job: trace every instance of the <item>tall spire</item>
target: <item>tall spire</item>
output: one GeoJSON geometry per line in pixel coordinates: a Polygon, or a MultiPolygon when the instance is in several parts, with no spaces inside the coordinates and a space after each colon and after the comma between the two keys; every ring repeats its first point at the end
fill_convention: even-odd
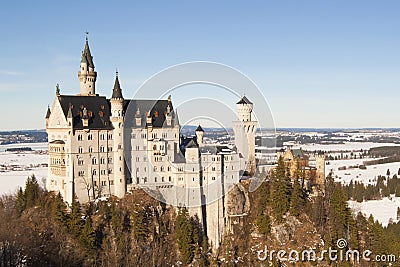
{"type": "Polygon", "coordinates": [[[86,96],[95,95],[95,84],[97,76],[97,71],[96,73],[93,61],[93,58],[90,51],[88,40],[88,32],[86,32],[85,45],[84,49],[82,53],[82,56],[80,64],[80,69],[78,73],[78,78],[80,82],[80,95],[86,96]]]}
{"type": "Polygon", "coordinates": [[[46,114],[46,117],[44,118],[48,119],[50,117],[51,113],[49,106],[48,107],[46,114]]]}
{"type": "Polygon", "coordinates": [[[90,68],[94,69],[93,57],[92,57],[89,46],[88,39],[88,32],[86,32],[86,40],[84,50],[82,53],[82,57],[81,61],[83,64],[83,62],[87,63],[90,68]]]}
{"type": "Polygon", "coordinates": [[[113,91],[112,98],[120,98],[122,99],[123,97],[122,92],[119,81],[118,74],[118,70],[116,70],[116,75],[113,91]]]}

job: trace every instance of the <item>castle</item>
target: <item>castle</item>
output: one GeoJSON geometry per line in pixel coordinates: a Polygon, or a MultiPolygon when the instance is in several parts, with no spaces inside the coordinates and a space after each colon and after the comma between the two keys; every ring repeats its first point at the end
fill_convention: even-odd
{"type": "Polygon", "coordinates": [[[174,110],[171,98],[160,100],[124,99],[117,71],[110,99],[96,94],[96,82],[97,74],[87,38],[82,54],[78,76],[81,91],[76,95],[62,95],[57,84],[55,99],[52,106],[48,108],[46,116],[46,127],[49,143],[49,170],[46,188],[50,191],[59,192],[67,203],[72,203],[74,196],[81,202],[87,202],[103,197],[115,196],[122,198],[128,191],[134,194],[135,188],[142,188],[157,195],[159,199],[175,206],[187,207],[190,214],[198,216],[213,247],[217,248],[227,226],[228,217],[238,214],[230,214],[229,203],[234,203],[227,193],[240,181],[242,173],[254,173],[255,167],[254,147],[257,122],[252,120],[253,105],[244,95],[237,104],[238,120],[232,123],[235,133],[235,147],[205,144],[203,140],[204,132],[200,124],[192,137],[181,136],[178,115],[174,110]]]}
{"type": "Polygon", "coordinates": [[[289,146],[286,150],[282,150],[278,152],[278,158],[282,157],[286,168],[289,175],[293,180],[296,176],[296,172],[299,171],[299,175],[304,188],[311,191],[316,194],[325,192],[325,155],[322,153],[316,153],[313,155],[315,159],[315,164],[313,167],[310,163],[310,158],[301,148],[297,149],[291,149],[289,146]]]}

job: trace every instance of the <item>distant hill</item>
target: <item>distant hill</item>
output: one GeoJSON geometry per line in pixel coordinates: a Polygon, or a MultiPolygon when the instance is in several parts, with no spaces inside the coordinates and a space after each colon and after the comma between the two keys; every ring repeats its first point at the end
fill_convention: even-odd
{"type": "Polygon", "coordinates": [[[47,142],[48,138],[47,139],[47,134],[44,129],[41,129],[37,130],[28,130],[6,131],[1,131],[0,134],[0,143],[1,145],[18,143],[30,143],[47,142]]]}

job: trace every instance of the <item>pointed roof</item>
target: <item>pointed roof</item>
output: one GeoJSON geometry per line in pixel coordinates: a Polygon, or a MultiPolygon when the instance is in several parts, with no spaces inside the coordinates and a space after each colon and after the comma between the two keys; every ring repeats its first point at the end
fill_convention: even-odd
{"type": "Polygon", "coordinates": [[[199,132],[197,131],[204,132],[203,128],[199,125],[196,129],[196,130],[194,131],[199,132]]]}
{"type": "Polygon", "coordinates": [[[117,70],[116,75],[113,91],[112,98],[120,98],[122,99],[123,97],[122,92],[119,81],[118,76],[118,72],[117,70]]]}
{"type": "Polygon", "coordinates": [[[179,121],[178,110],[176,109],[175,113],[174,111],[175,117],[174,122],[174,126],[179,125],[180,125],[179,121]]]}
{"type": "Polygon", "coordinates": [[[50,117],[51,113],[49,106],[48,105],[47,114],[46,112],[46,117],[44,118],[48,119],[50,117]]]}
{"type": "Polygon", "coordinates": [[[68,110],[67,119],[73,119],[72,108],[71,110],[71,105],[70,105],[68,110]]]}
{"type": "Polygon", "coordinates": [[[245,96],[244,96],[239,100],[240,101],[236,103],[238,104],[254,104],[245,96]]]}
{"type": "Polygon", "coordinates": [[[87,63],[89,66],[90,67],[94,69],[93,58],[91,54],[88,42],[88,37],[86,37],[86,41],[85,45],[84,50],[82,53],[82,56],[81,63],[87,63]]]}
{"type": "Polygon", "coordinates": [[[190,141],[186,144],[185,148],[198,148],[198,144],[192,139],[190,139],[190,141]]]}

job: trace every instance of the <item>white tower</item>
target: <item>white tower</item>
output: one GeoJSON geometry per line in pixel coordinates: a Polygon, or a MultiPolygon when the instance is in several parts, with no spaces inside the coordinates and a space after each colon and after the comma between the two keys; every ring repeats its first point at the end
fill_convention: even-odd
{"type": "Polygon", "coordinates": [[[95,68],[93,62],[93,58],[90,52],[88,41],[88,37],[86,35],[86,41],[85,45],[84,50],[82,53],[82,58],[80,64],[80,69],[78,73],[78,78],[80,82],[80,94],[78,95],[86,96],[95,95],[95,85],[97,74],[98,73],[94,70],[95,68]]]}
{"type": "Polygon", "coordinates": [[[125,165],[123,145],[123,110],[124,100],[118,77],[118,72],[116,72],[115,82],[112,96],[110,100],[111,104],[111,117],[110,119],[114,127],[113,134],[113,140],[114,144],[113,149],[113,155],[114,159],[113,163],[114,169],[114,192],[117,197],[121,198],[125,195],[126,191],[125,165]]]}
{"type": "Polygon", "coordinates": [[[238,121],[233,122],[233,126],[235,134],[235,144],[244,161],[243,166],[244,170],[248,172],[248,174],[253,175],[255,171],[256,167],[255,156],[255,134],[257,126],[257,121],[252,121],[251,115],[253,108],[253,103],[248,100],[246,96],[243,96],[236,104],[238,116],[238,121]]]}
{"type": "Polygon", "coordinates": [[[195,132],[197,140],[197,142],[199,146],[203,144],[204,131],[200,125],[196,128],[195,132]]]}

